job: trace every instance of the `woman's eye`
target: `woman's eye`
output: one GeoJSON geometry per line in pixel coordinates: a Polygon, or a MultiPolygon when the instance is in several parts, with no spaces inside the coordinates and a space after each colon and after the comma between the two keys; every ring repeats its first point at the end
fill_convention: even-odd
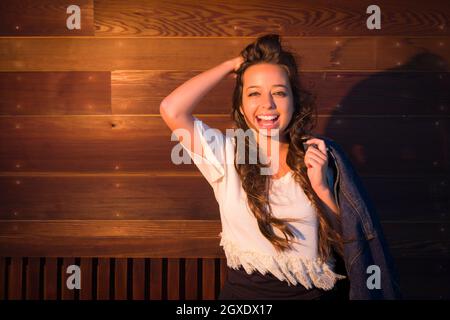
{"type": "MultiPolygon", "coordinates": [[[[275,93],[275,94],[283,96],[286,96],[286,93],[284,92],[279,92],[275,93]]],[[[252,96],[256,94],[260,95],[259,94],[258,92],[254,92],[250,94],[247,96],[252,96]]]]}

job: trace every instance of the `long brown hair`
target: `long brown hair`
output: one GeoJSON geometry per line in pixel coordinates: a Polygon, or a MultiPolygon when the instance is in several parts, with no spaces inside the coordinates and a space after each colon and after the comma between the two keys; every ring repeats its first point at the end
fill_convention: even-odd
{"type": "MultiPolygon", "coordinates": [[[[300,185],[315,208],[318,216],[319,228],[319,256],[325,260],[330,256],[332,246],[342,256],[342,245],[340,235],[331,225],[330,219],[320,199],[313,190],[307,175],[307,170],[304,162],[305,150],[303,146],[304,138],[313,137],[311,131],[316,126],[317,117],[315,105],[315,97],[302,87],[299,80],[297,65],[294,55],[290,52],[282,49],[279,34],[268,34],[260,37],[240,52],[245,61],[236,72],[236,81],[233,95],[231,115],[236,127],[245,130],[249,129],[244,117],[240,110],[242,104],[243,84],[243,75],[246,69],[252,65],[259,63],[271,63],[284,67],[287,72],[293,95],[294,112],[285,132],[289,142],[286,163],[293,172],[294,179],[300,185]]],[[[291,248],[294,236],[290,222],[299,219],[280,219],[273,216],[268,196],[270,176],[260,174],[260,169],[267,166],[258,159],[256,164],[238,161],[237,142],[235,148],[235,160],[234,165],[239,175],[243,188],[246,192],[249,207],[255,216],[261,233],[273,244],[277,251],[283,251],[291,248]],[[282,233],[284,237],[277,236],[273,228],[278,228],[282,233]]],[[[245,140],[245,158],[251,150],[251,143],[246,135],[245,140]]]]}

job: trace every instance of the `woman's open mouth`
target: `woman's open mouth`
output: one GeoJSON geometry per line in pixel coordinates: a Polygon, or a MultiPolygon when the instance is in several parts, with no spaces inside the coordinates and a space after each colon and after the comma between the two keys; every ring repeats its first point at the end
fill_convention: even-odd
{"type": "Polygon", "coordinates": [[[259,128],[275,128],[279,126],[279,115],[259,115],[255,117],[259,128]]]}

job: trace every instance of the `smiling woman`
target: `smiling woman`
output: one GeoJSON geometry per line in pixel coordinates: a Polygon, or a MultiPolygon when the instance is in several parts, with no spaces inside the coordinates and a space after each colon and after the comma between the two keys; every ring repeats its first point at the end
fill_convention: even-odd
{"type": "Polygon", "coordinates": [[[336,281],[345,277],[334,272],[334,263],[342,252],[339,234],[329,221],[338,219],[338,211],[327,180],[327,152],[318,141],[305,141],[318,144],[320,148],[304,149],[305,137],[311,137],[313,105],[309,95],[299,87],[297,65],[292,54],[282,50],[279,35],[265,35],[246,47],[237,58],[227,61],[191,79],[173,91],[161,104],[161,116],[176,135],[179,128],[186,129],[192,139],[182,139],[181,143],[214,190],[221,212],[222,231],[220,235],[230,270],[229,276],[220,297],[253,298],[273,298],[308,299],[324,297],[335,288],[336,281]],[[236,137],[225,136],[208,139],[209,126],[192,115],[193,108],[206,93],[230,72],[236,73],[231,114],[238,129],[251,130],[255,135],[246,136],[243,153],[239,152],[236,137]],[[255,141],[260,153],[273,159],[273,151],[278,153],[277,163],[270,162],[268,166],[280,168],[271,175],[261,174],[261,167],[267,166],[261,162],[241,161],[242,156],[249,160],[250,141],[255,141]],[[266,285],[260,287],[251,285],[259,274],[266,285]],[[194,145],[189,145],[188,140],[193,140],[194,145]]]}
{"type": "Polygon", "coordinates": [[[345,273],[340,209],[337,202],[336,190],[328,178],[333,175],[328,158],[329,150],[324,140],[313,135],[314,121],[314,103],[310,96],[300,85],[296,61],[293,54],[283,49],[278,34],[269,34],[259,38],[242,50],[239,57],[229,60],[188,80],[165,98],[160,107],[162,117],[175,135],[179,128],[186,129],[192,139],[181,139],[181,143],[212,188],[220,209],[222,228],[220,244],[223,248],[227,259],[228,276],[219,299],[312,299],[349,298],[347,275],[339,274],[345,273]],[[192,115],[193,110],[203,96],[228,74],[234,72],[236,76],[232,102],[231,115],[236,127],[252,134],[245,135],[243,147],[237,136],[224,135],[220,132],[213,135],[208,134],[211,128],[205,123],[192,115]],[[258,150],[257,162],[249,161],[250,153],[255,146],[258,150]],[[262,167],[279,168],[262,175],[262,167]],[[265,163],[262,158],[276,160],[265,163]],[[272,157],[275,151],[279,157],[272,157]]]}

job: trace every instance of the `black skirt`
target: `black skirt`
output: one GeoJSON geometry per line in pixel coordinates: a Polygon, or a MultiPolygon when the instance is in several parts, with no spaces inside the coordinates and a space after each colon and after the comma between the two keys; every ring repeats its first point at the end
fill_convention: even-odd
{"type": "Polygon", "coordinates": [[[241,267],[237,270],[228,267],[228,276],[217,300],[264,300],[268,299],[273,300],[326,300],[343,299],[344,297],[336,284],[332,290],[323,290],[315,287],[308,289],[299,283],[295,286],[291,284],[290,286],[286,281],[281,281],[269,272],[264,275],[256,270],[249,274],[241,267]]]}

